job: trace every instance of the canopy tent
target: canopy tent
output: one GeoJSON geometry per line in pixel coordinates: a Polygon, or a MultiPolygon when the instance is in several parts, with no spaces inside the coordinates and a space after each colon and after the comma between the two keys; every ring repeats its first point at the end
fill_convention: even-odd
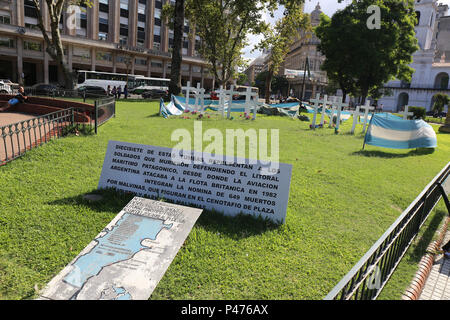
{"type": "Polygon", "coordinates": [[[433,128],[423,120],[405,120],[386,117],[375,114],[372,118],[367,132],[365,138],[365,144],[387,148],[400,149],[425,148],[437,148],[437,139],[436,134],[433,128]]]}

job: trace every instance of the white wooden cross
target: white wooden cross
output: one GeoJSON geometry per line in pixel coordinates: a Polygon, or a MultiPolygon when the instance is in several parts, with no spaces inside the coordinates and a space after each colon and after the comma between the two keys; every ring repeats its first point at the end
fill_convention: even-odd
{"type": "Polygon", "coordinates": [[[357,121],[358,123],[359,116],[360,116],[364,115],[360,112],[360,107],[362,106],[357,106],[355,110],[354,111],[350,111],[353,115],[353,122],[351,132],[351,134],[355,134],[354,133],[356,127],[357,121]]]}
{"type": "Polygon", "coordinates": [[[222,85],[221,85],[218,91],[219,105],[219,109],[223,118],[225,115],[225,107],[227,94],[226,93],[226,89],[225,91],[222,85]]]}
{"type": "Polygon", "coordinates": [[[336,129],[336,131],[339,130],[340,123],[341,121],[341,113],[344,107],[347,107],[348,105],[347,103],[343,103],[343,97],[336,97],[334,103],[336,107],[337,111],[336,129]]]}
{"type": "Polygon", "coordinates": [[[327,109],[328,97],[326,94],[324,97],[322,109],[321,115],[321,119],[320,123],[323,127],[325,115],[327,109]]]}
{"type": "Polygon", "coordinates": [[[188,110],[189,110],[189,102],[190,92],[192,88],[190,85],[191,85],[190,81],[188,81],[186,87],[182,87],[182,89],[186,90],[186,96],[185,109],[188,110]]]}
{"type": "Polygon", "coordinates": [[[228,100],[227,118],[228,119],[230,119],[231,115],[231,110],[233,99],[234,86],[232,85],[231,84],[230,89],[228,92],[229,95],[228,100]]]}
{"type": "Polygon", "coordinates": [[[247,87],[245,94],[245,112],[248,116],[249,115],[252,108],[253,113],[253,120],[257,119],[256,118],[256,112],[258,95],[256,92],[252,92],[252,91],[251,87],[247,87]]]}
{"type": "Polygon", "coordinates": [[[403,115],[403,120],[407,120],[408,118],[408,116],[412,116],[415,114],[412,112],[408,112],[409,107],[407,104],[404,108],[404,110],[405,111],[401,112],[398,113],[403,115]]]}
{"type": "Polygon", "coordinates": [[[310,102],[314,104],[312,106],[314,110],[314,111],[312,123],[312,129],[315,130],[316,122],[317,115],[319,107],[320,107],[320,103],[322,103],[322,100],[320,100],[320,94],[319,92],[316,96],[316,99],[310,99],[310,102]]]}
{"type": "Polygon", "coordinates": [[[369,111],[374,110],[374,107],[371,107],[370,104],[370,100],[366,99],[366,102],[364,106],[361,106],[361,109],[364,110],[364,120],[363,133],[365,132],[368,122],[368,115],[369,111]]]}
{"type": "Polygon", "coordinates": [[[330,97],[331,106],[331,110],[329,126],[327,127],[332,128],[333,122],[334,113],[336,112],[336,105],[335,107],[334,101],[336,101],[337,97],[335,96],[331,96],[333,97],[330,97]]]}
{"type": "Polygon", "coordinates": [[[193,108],[196,111],[201,110],[202,113],[204,109],[205,89],[201,88],[200,87],[200,83],[197,83],[197,87],[191,87],[191,84],[189,80],[186,87],[182,87],[182,89],[186,91],[186,98],[185,107],[188,111],[189,109],[189,104],[190,94],[193,92],[195,95],[195,102],[193,108]]]}

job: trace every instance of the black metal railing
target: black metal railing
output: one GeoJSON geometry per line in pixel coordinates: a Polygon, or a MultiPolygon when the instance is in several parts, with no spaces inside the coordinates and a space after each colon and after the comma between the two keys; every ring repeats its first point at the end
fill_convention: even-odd
{"type": "Polygon", "coordinates": [[[52,139],[64,136],[74,124],[74,117],[75,113],[73,108],[69,108],[30,119],[7,125],[0,127],[0,166],[21,156],[31,149],[46,143],[52,139]]]}
{"type": "Polygon", "coordinates": [[[95,133],[97,133],[98,127],[105,123],[106,122],[113,117],[115,117],[115,110],[116,102],[114,97],[109,97],[107,98],[97,99],[94,104],[95,108],[95,133]]]}
{"type": "Polygon", "coordinates": [[[442,197],[450,214],[450,204],[447,195],[450,191],[450,161],[445,167],[420,194],[391,226],[350,271],[332,290],[325,298],[325,300],[372,300],[377,298],[397,267],[403,257],[431,212],[442,197]]]}

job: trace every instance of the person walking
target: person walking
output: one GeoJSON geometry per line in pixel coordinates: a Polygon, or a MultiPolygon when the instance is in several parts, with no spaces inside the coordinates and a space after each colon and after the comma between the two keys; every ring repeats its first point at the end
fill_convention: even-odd
{"type": "Polygon", "coordinates": [[[122,92],[121,86],[118,86],[117,93],[117,99],[120,99],[122,92]]]}
{"type": "Polygon", "coordinates": [[[112,95],[113,95],[116,100],[117,98],[117,89],[115,85],[112,90],[112,95]]]}
{"type": "Polygon", "coordinates": [[[124,96],[126,100],[128,96],[128,88],[126,84],[124,87],[124,96]]]}

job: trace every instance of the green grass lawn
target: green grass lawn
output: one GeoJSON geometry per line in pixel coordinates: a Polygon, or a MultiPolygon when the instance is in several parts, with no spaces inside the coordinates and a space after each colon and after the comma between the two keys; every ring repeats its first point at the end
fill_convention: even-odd
{"type": "MultiPolygon", "coordinates": [[[[150,299],[322,299],[366,252],[450,159],[450,135],[438,134],[438,148],[433,152],[382,149],[369,146],[361,153],[363,138],[360,125],[355,136],[349,135],[351,123],[347,122],[341,128],[341,134],[335,135],[332,129],[309,130],[309,123],[286,118],[259,116],[256,121],[242,120],[237,113],[234,120],[222,120],[214,116],[203,121],[203,130],[210,128],[227,128],[280,129],[280,162],[293,164],[286,224],[278,226],[248,217],[233,218],[207,212],[203,213],[150,299]]],[[[0,299],[30,299],[36,297],[36,290],[41,288],[79,253],[126,204],[133,196],[104,191],[106,201],[92,204],[82,199],[82,195],[96,190],[108,141],[115,140],[168,147],[176,145],[169,139],[173,130],[184,127],[192,132],[194,119],[165,119],[157,117],[158,103],[117,102],[117,117],[100,127],[98,135],[72,136],[53,141],[0,168],[0,299]]],[[[413,277],[420,259],[446,213],[442,202],[426,223],[422,233],[406,256],[380,298],[385,299],[399,299],[413,277]]]]}

